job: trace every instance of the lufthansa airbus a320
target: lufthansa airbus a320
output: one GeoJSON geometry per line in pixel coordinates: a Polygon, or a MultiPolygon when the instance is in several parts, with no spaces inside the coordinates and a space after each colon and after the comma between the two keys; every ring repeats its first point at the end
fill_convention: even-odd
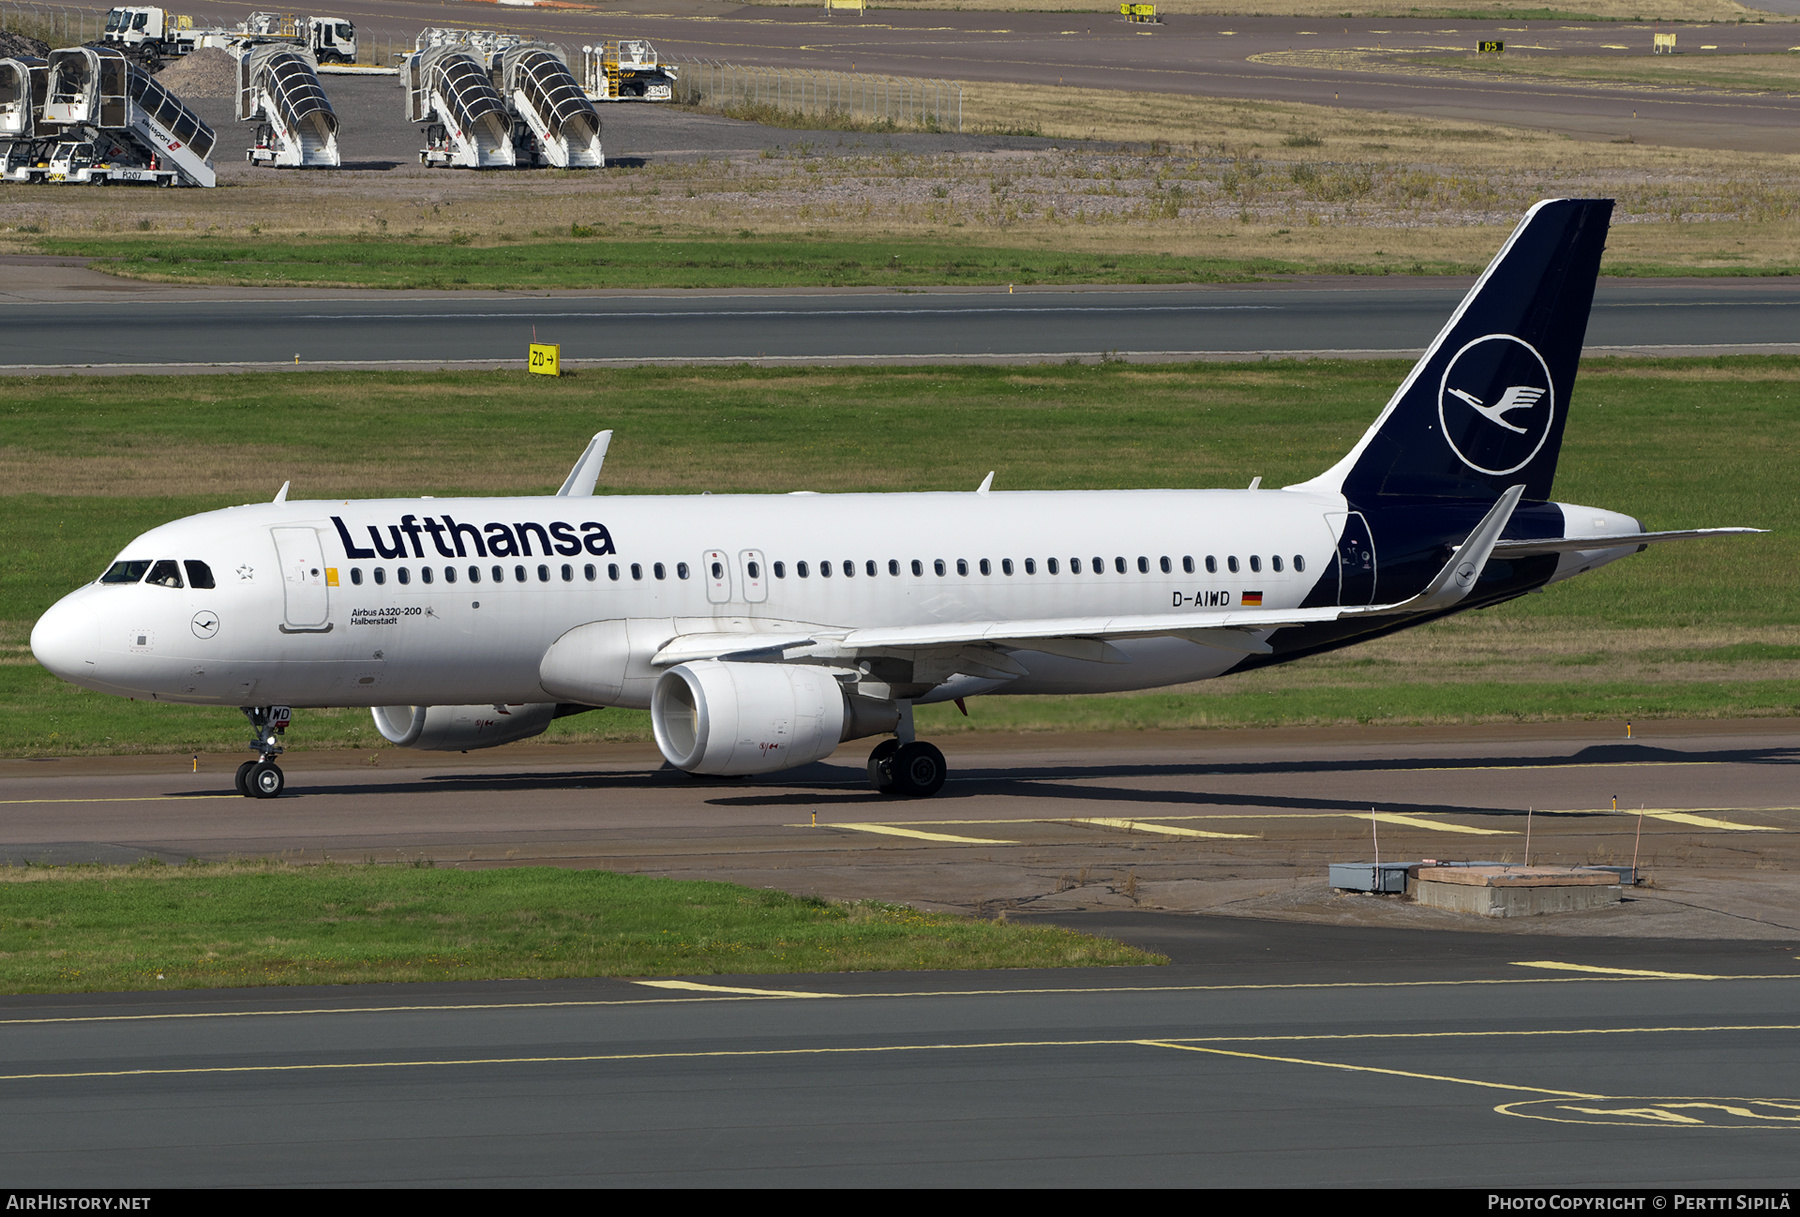
{"type": "Polygon", "coordinates": [[[253,725],[253,751],[236,778],[243,794],[275,798],[285,783],[276,759],[294,707],[369,706],[381,734],[398,746],[464,751],[536,736],[556,717],[600,707],[650,708],[658,747],[672,765],[695,774],[758,775],[821,760],[846,740],[878,736],[867,769],[880,792],[933,795],[947,776],[942,752],[913,734],[913,706],[980,695],[1097,693],[1168,686],[1295,659],[1523,595],[1664,541],[1753,529],[1649,532],[1633,517],[1549,499],[1612,206],[1608,200],[1547,200],[1531,208],[1361,440],[1328,471],[1284,489],[1000,492],[734,496],[598,497],[593,494],[610,433],[598,434],[554,497],[291,502],[287,499],[211,512],[159,526],[134,539],[97,581],[65,596],[34,627],[35,657],[63,680],[107,693],[179,703],[241,706],[253,725]]]}

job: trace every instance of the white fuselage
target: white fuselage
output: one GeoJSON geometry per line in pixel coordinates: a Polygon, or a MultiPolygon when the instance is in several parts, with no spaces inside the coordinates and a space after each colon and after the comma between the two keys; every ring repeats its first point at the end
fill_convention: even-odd
{"type": "MultiPolygon", "coordinates": [[[[1174,612],[1236,606],[1292,609],[1324,578],[1336,589],[1335,547],[1346,509],[1342,497],[1303,491],[1168,491],[546,497],[283,502],[224,509],[164,525],[133,540],[120,559],[206,563],[215,587],[91,583],[66,597],[41,622],[32,646],[48,667],[69,681],[106,692],[195,704],[325,706],[543,702],[539,662],[565,632],[593,621],[686,618],[685,629],[772,630],[795,626],[856,628],[1174,612]]],[[[1093,663],[1036,652],[1018,654],[1029,675],[1004,681],[957,677],[927,700],[979,693],[1096,692],[1154,687],[1220,676],[1246,655],[1173,637],[1121,641],[1127,663],[1093,663]]]]}

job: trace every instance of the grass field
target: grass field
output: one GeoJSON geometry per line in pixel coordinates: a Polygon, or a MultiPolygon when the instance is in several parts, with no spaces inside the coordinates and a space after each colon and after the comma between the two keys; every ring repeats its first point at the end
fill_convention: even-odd
{"type": "Polygon", "coordinates": [[[1603,274],[1789,274],[1800,270],[1800,161],[1791,156],[1657,145],[1655,129],[1620,127],[1613,143],[1450,119],[1292,104],[969,82],[962,107],[970,130],[1039,137],[1025,147],[928,151],[886,135],[759,132],[760,150],[610,168],[601,174],[542,171],[434,176],[429,193],[392,189],[375,173],[267,175],[212,191],[9,191],[0,252],[48,251],[97,257],[115,273],[182,282],[459,287],[575,287],[1166,281],[1232,278],[1290,270],[1372,274],[1476,271],[1527,207],[1541,197],[1609,196],[1619,201],[1603,274]]]}
{"type": "Polygon", "coordinates": [[[318,865],[302,867],[252,862],[180,866],[0,868],[0,993],[109,991],[414,981],[1166,964],[1166,959],[1111,941],[1047,926],[977,920],[870,902],[837,903],[721,883],[672,880],[591,870],[517,868],[465,871],[407,866],[318,865]]]}
{"type": "MultiPolygon", "coordinates": [[[[162,521],[225,504],[263,499],[292,477],[295,497],[552,492],[593,430],[616,428],[603,487],[610,493],[971,488],[992,468],[1000,488],[1193,487],[1298,481],[1331,463],[1368,425],[1406,369],[1392,361],[1239,365],[795,370],[635,369],[547,381],[518,373],[241,375],[198,378],[46,378],[0,382],[6,441],[0,459],[9,541],[0,563],[0,755],[241,749],[244,727],[236,711],[136,704],[63,686],[29,659],[29,624],[63,592],[96,575],[132,536],[162,521]],[[246,418],[306,420],[255,444],[245,441],[246,418]]],[[[969,720],[942,706],[926,714],[926,730],[1142,728],[1357,721],[1423,721],[1792,713],[1800,695],[1800,490],[1791,454],[1800,446],[1800,359],[1776,358],[1590,362],[1578,384],[1555,496],[1639,515],[1652,528],[1747,524],[1776,530],[1765,538],[1666,545],[1539,595],[1357,648],[1182,691],[1117,697],[976,699],[969,720]]],[[[288,738],[295,747],[381,746],[366,711],[305,712],[288,738]]],[[[559,721],[547,739],[648,739],[645,715],[609,710],[559,721]]]]}

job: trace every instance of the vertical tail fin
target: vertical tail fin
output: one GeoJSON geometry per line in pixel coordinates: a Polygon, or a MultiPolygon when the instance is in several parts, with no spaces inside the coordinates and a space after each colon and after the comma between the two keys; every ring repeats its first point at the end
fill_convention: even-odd
{"type": "Polygon", "coordinates": [[[1613,204],[1609,200],[1545,200],[1531,208],[1388,403],[1381,416],[1346,457],[1302,488],[1339,491],[1353,504],[1366,505],[1385,497],[1418,497],[1495,500],[1509,487],[1523,484],[1525,499],[1548,499],[1613,204]]]}

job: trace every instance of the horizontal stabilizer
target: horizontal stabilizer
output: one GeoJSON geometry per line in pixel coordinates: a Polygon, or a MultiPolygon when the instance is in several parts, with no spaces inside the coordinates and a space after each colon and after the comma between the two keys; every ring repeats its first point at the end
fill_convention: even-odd
{"type": "Polygon", "coordinates": [[[1505,557],[1517,557],[1546,554],[1646,546],[1654,543],[1697,538],[1765,533],[1769,530],[1744,527],[1718,528],[1634,533],[1579,537],[1503,540],[1496,543],[1494,551],[1505,557]]]}

